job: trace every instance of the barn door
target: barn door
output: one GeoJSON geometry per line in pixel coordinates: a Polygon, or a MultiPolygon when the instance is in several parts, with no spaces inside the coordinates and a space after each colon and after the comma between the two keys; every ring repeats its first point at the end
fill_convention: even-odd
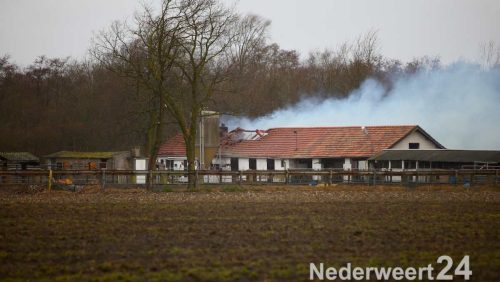
{"type": "Polygon", "coordinates": [[[231,171],[238,171],[239,169],[238,162],[238,158],[231,158],[231,171]]]}

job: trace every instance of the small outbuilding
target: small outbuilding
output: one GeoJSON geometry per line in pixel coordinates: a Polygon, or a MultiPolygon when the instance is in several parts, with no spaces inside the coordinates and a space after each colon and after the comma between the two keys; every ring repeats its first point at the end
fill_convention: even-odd
{"type": "Polygon", "coordinates": [[[28,152],[0,152],[0,170],[23,170],[40,169],[40,162],[39,158],[28,152]]]}
{"type": "MultiPolygon", "coordinates": [[[[40,162],[39,158],[28,152],[0,152],[0,171],[13,170],[19,170],[23,171],[40,169],[40,162]]],[[[19,183],[26,183],[28,178],[26,176],[14,175],[0,175],[0,183],[8,183],[12,184],[19,183]]]]}
{"type": "Polygon", "coordinates": [[[104,169],[111,170],[119,170],[132,169],[131,160],[132,156],[130,151],[106,152],[90,152],[68,151],[61,151],[45,156],[48,167],[54,170],[100,170],[104,169]]]}

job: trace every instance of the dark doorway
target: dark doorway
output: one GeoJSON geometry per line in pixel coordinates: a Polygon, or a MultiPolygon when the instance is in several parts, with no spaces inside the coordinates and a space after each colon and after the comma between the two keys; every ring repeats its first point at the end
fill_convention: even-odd
{"type": "Polygon", "coordinates": [[[275,170],[275,163],[274,159],[267,159],[267,170],[275,170]]]}
{"type": "Polygon", "coordinates": [[[231,158],[231,171],[238,171],[239,169],[238,162],[238,158],[231,158]]]}
{"type": "Polygon", "coordinates": [[[326,159],[322,159],[322,162],[323,168],[332,169],[343,169],[343,167],[345,160],[343,159],[339,159],[330,158],[326,159]]]}
{"type": "Polygon", "coordinates": [[[256,167],[256,159],[251,158],[250,160],[249,158],[249,168],[250,170],[254,170],[258,169],[256,167]]]}
{"type": "Polygon", "coordinates": [[[304,167],[308,169],[312,169],[312,159],[297,159],[296,162],[298,165],[298,167],[302,168],[304,167]]]}

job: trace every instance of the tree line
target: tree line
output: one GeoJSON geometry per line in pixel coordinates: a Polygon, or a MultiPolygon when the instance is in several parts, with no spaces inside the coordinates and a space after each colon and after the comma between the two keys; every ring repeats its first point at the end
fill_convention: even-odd
{"type": "MultiPolygon", "coordinates": [[[[440,60],[433,58],[421,58],[405,63],[382,56],[379,50],[376,32],[368,32],[351,42],[347,42],[334,49],[312,52],[303,57],[295,50],[285,50],[268,37],[270,22],[255,15],[241,15],[214,0],[164,0],[159,12],[145,6],[131,23],[117,22],[99,34],[94,40],[89,59],[79,61],[68,58],[48,58],[42,55],[26,68],[14,64],[8,54],[0,58],[0,146],[2,151],[29,151],[41,155],[61,150],[126,150],[139,144],[153,157],[161,142],[175,132],[181,131],[187,144],[194,146],[197,120],[202,108],[251,117],[262,116],[306,97],[329,98],[345,98],[368,78],[376,79],[389,89],[393,75],[410,75],[422,68],[440,68],[440,60]]],[[[188,152],[194,160],[194,152],[188,152]]]]}

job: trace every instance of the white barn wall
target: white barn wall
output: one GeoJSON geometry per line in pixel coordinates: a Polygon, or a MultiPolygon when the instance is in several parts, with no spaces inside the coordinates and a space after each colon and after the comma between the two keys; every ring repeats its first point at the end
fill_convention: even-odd
{"type": "Polygon", "coordinates": [[[267,170],[267,159],[256,159],[256,169],[259,170],[267,170]]]}
{"type": "Polygon", "coordinates": [[[345,158],[345,161],[343,165],[343,169],[346,170],[351,170],[352,168],[351,158],[345,158]]]}
{"type": "MultiPolygon", "coordinates": [[[[351,158],[345,158],[344,164],[343,165],[343,169],[347,171],[352,169],[352,167],[351,158]]],[[[346,181],[350,180],[349,179],[349,176],[343,176],[343,180],[346,181]]]]}
{"type": "MultiPolygon", "coordinates": [[[[134,170],[147,170],[147,159],[143,158],[136,158],[138,159],[134,159],[134,170]]],[[[137,174],[135,178],[136,184],[146,184],[146,174],[137,174]]]]}
{"type": "Polygon", "coordinates": [[[312,169],[315,170],[320,170],[322,169],[322,165],[321,160],[317,158],[313,158],[312,161],[312,169]]]}
{"type": "Polygon", "coordinates": [[[223,157],[221,158],[216,158],[212,159],[212,164],[219,164],[221,168],[221,170],[225,171],[229,171],[231,170],[230,166],[231,162],[231,158],[223,157]]]}
{"type": "Polygon", "coordinates": [[[286,166],[286,168],[289,168],[290,162],[288,159],[283,160],[281,159],[277,159],[273,160],[275,161],[275,170],[285,170],[285,167],[286,166]],[[284,166],[282,166],[282,160],[285,164],[286,165],[284,166]]]}
{"type": "Polygon", "coordinates": [[[368,161],[366,160],[361,160],[359,161],[358,162],[358,169],[361,170],[368,170],[368,161]]]}
{"type": "MultiPolygon", "coordinates": [[[[315,170],[320,170],[322,169],[322,165],[321,160],[317,158],[313,158],[312,161],[312,169],[315,170]]],[[[317,181],[321,181],[321,176],[314,175],[312,178],[313,180],[317,181]]]]}
{"type": "Polygon", "coordinates": [[[409,149],[409,143],[419,143],[420,145],[419,149],[439,149],[439,147],[437,146],[431,141],[418,131],[415,131],[401,140],[392,147],[389,149],[395,149],[404,150],[409,149]]]}
{"type": "Polygon", "coordinates": [[[238,158],[238,170],[242,171],[249,170],[249,158],[238,158]]]}

